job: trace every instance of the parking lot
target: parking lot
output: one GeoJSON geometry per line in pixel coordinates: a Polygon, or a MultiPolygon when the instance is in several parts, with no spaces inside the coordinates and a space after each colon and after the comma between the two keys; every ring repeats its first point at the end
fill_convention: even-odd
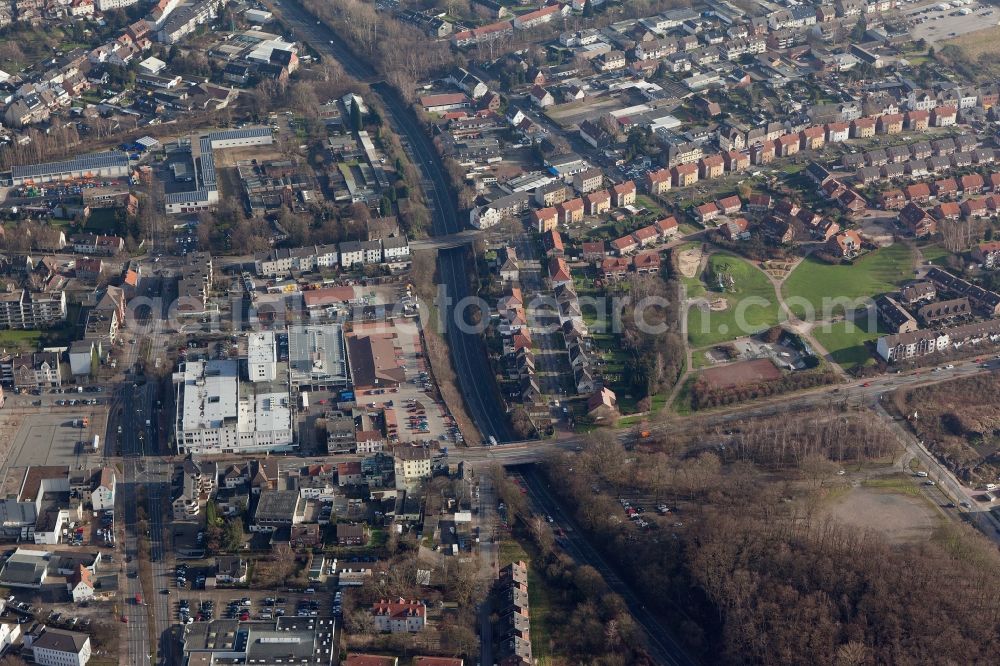
{"type": "Polygon", "coordinates": [[[936,4],[923,7],[907,13],[907,17],[911,24],[911,34],[914,41],[922,39],[931,44],[948,40],[961,35],[983,29],[992,25],[996,25],[1000,15],[996,9],[976,3],[959,8],[950,7],[946,10],[940,9],[936,4]]]}
{"type": "Polygon", "coordinates": [[[205,581],[202,577],[209,573],[208,568],[184,563],[178,565],[174,572],[175,580],[166,588],[162,588],[158,593],[171,595],[172,621],[182,624],[216,619],[271,620],[280,617],[329,617],[339,613],[340,602],[339,591],[329,589],[325,583],[309,583],[315,586],[295,591],[285,591],[233,588],[200,589],[205,581]],[[182,587],[179,581],[186,582],[182,587]]]}
{"type": "Polygon", "coordinates": [[[78,406],[56,407],[50,411],[6,417],[8,425],[16,421],[16,432],[8,441],[0,472],[4,477],[12,473],[19,484],[24,468],[29,466],[64,465],[75,469],[98,464],[100,456],[89,449],[95,435],[104,439],[108,408],[98,405],[78,406]]]}

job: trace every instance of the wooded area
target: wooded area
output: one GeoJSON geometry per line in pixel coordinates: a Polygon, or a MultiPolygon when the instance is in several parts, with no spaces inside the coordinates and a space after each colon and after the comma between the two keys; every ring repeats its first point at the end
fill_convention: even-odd
{"type": "Polygon", "coordinates": [[[677,635],[704,664],[847,664],[974,663],[989,660],[1000,647],[1000,610],[994,602],[1000,589],[995,573],[1000,563],[995,549],[969,527],[951,524],[917,545],[890,545],[879,533],[846,528],[827,517],[822,505],[842,482],[836,471],[843,463],[881,460],[895,452],[895,440],[863,414],[830,409],[753,421],[735,422],[717,445],[708,433],[692,448],[689,441],[663,440],[642,450],[628,451],[608,435],[597,433],[580,454],[559,454],[545,465],[552,486],[575,510],[578,522],[645,599],[647,606],[660,612],[677,635]],[[664,502],[672,508],[667,526],[643,531],[623,517],[617,496],[664,502]]]}
{"type": "Polygon", "coordinates": [[[994,373],[983,373],[970,377],[894,392],[893,403],[899,413],[906,416],[910,424],[928,447],[949,469],[965,482],[972,484],[995,482],[1000,472],[1000,407],[996,399],[1000,392],[1000,378],[994,373]]]}

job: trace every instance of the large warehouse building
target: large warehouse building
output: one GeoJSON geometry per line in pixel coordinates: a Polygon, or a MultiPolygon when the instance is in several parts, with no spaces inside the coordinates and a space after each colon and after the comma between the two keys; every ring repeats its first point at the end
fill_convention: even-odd
{"type": "Polygon", "coordinates": [[[13,186],[38,183],[43,183],[82,178],[121,178],[129,175],[129,160],[127,154],[119,151],[111,151],[88,155],[65,161],[18,166],[12,167],[11,182],[13,186]]]}
{"type": "Polygon", "coordinates": [[[214,132],[202,137],[196,142],[191,143],[191,157],[195,172],[192,179],[195,184],[195,189],[167,194],[165,198],[165,213],[170,214],[181,214],[207,210],[219,202],[219,196],[213,150],[219,150],[273,144],[272,129],[265,127],[214,132]]]}

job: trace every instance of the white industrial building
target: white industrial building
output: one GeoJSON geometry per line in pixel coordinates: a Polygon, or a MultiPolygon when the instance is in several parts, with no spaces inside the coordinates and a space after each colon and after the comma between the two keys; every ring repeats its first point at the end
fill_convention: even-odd
{"type": "Polygon", "coordinates": [[[187,361],[173,376],[177,409],[175,427],[178,453],[252,453],[276,450],[287,450],[293,447],[292,419],[288,391],[268,391],[265,384],[240,384],[236,360],[187,361]]]}
{"type": "Polygon", "coordinates": [[[274,333],[270,331],[249,334],[248,340],[247,356],[248,368],[248,377],[251,382],[270,382],[275,380],[277,376],[277,351],[274,333]]]}
{"type": "Polygon", "coordinates": [[[42,183],[81,178],[121,178],[129,175],[129,162],[127,153],[117,151],[109,152],[96,153],[65,161],[16,166],[12,167],[11,176],[11,184],[15,186],[33,183],[42,183]]]}

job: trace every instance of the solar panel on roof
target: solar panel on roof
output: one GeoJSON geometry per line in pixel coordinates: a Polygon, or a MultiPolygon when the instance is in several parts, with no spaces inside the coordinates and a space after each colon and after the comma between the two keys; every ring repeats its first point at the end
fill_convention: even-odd
{"type": "Polygon", "coordinates": [[[76,171],[91,171],[114,167],[128,168],[128,154],[118,151],[108,151],[110,152],[96,153],[65,161],[26,165],[12,167],[12,177],[17,178],[32,178],[52,174],[58,174],[76,171]]]}

